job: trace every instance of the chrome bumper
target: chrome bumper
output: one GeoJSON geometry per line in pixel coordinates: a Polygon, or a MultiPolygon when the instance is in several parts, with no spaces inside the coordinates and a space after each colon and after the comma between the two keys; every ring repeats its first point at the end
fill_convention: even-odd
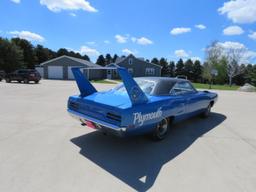
{"type": "Polygon", "coordinates": [[[99,120],[83,114],[69,109],[67,109],[67,110],[72,117],[80,121],[81,122],[90,121],[97,125],[98,130],[105,132],[106,132],[119,136],[124,136],[126,131],[126,129],[125,127],[121,127],[108,123],[104,121],[99,120]]]}

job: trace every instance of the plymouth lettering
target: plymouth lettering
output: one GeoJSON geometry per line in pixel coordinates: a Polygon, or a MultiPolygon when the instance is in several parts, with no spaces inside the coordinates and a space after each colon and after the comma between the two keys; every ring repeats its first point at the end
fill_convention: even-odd
{"type": "Polygon", "coordinates": [[[145,121],[147,121],[159,118],[161,117],[163,112],[162,112],[161,108],[162,107],[158,108],[158,110],[154,112],[143,114],[140,112],[133,113],[134,119],[134,124],[138,124],[137,123],[141,126],[143,125],[145,121]]]}

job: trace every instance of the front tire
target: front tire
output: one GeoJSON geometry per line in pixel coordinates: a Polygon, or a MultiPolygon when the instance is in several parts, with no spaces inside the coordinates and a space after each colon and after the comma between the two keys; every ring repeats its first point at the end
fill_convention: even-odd
{"type": "Polygon", "coordinates": [[[6,80],[6,83],[10,83],[12,81],[8,78],[4,79],[6,80]]]}
{"type": "Polygon", "coordinates": [[[202,118],[205,118],[209,117],[210,113],[211,113],[211,109],[212,105],[210,103],[205,110],[201,115],[202,118]]]}
{"type": "Polygon", "coordinates": [[[157,125],[152,135],[153,139],[157,141],[163,140],[167,135],[169,128],[170,127],[168,118],[163,119],[161,122],[160,121],[157,125]]]}

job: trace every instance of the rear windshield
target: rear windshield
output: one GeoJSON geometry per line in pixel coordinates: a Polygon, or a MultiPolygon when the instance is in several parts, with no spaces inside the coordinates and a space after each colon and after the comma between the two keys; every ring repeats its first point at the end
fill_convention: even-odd
{"type": "MultiPolygon", "coordinates": [[[[155,86],[155,82],[147,80],[136,79],[135,82],[136,80],[136,82],[142,90],[144,93],[148,94],[152,94],[152,92],[155,86]]],[[[123,84],[124,83],[120,84],[115,88],[114,89],[118,92],[123,93],[127,92],[123,84]]]]}

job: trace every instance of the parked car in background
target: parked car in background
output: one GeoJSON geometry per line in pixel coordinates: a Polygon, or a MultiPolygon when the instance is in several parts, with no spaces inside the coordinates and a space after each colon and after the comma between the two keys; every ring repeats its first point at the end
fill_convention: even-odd
{"type": "Polygon", "coordinates": [[[40,75],[36,70],[30,69],[19,69],[21,70],[17,70],[11,73],[6,74],[5,77],[6,82],[9,83],[13,81],[18,81],[19,83],[23,82],[25,83],[29,83],[31,81],[35,81],[33,82],[37,83],[41,80],[41,76],[40,75]]]}
{"type": "Polygon", "coordinates": [[[1,70],[0,71],[0,80],[1,82],[3,78],[4,80],[5,74],[5,72],[1,70]]]}

